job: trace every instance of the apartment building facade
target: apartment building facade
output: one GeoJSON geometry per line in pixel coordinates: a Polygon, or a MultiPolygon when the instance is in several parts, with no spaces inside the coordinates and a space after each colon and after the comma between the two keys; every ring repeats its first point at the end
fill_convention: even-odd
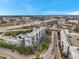
{"type": "Polygon", "coordinates": [[[11,44],[22,45],[27,46],[31,46],[33,44],[38,44],[43,37],[45,37],[45,28],[43,27],[35,29],[30,33],[22,34],[20,34],[15,37],[10,36],[6,36],[0,35],[0,38],[4,40],[6,43],[11,44]]]}
{"type": "Polygon", "coordinates": [[[68,56],[69,58],[70,59],[79,59],[79,34],[77,33],[72,33],[74,32],[69,33],[68,30],[62,30],[60,31],[61,37],[61,41],[62,53],[66,55],[64,56],[68,56]]]}

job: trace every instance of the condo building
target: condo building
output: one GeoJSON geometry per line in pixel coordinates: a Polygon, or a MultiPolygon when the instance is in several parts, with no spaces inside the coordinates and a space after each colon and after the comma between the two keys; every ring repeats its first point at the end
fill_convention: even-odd
{"type": "Polygon", "coordinates": [[[21,34],[14,36],[16,37],[8,36],[0,35],[0,38],[4,40],[6,43],[11,44],[21,45],[26,46],[31,46],[33,44],[37,44],[41,41],[39,40],[42,40],[43,37],[45,37],[45,29],[46,28],[43,27],[34,29],[33,30],[31,33],[21,34]]]}
{"type": "Polygon", "coordinates": [[[66,29],[62,29],[60,32],[61,38],[61,42],[62,52],[64,55],[69,57],[69,59],[79,59],[79,34],[78,33],[74,33],[74,32],[69,33],[67,29],[65,30],[66,29]]]}

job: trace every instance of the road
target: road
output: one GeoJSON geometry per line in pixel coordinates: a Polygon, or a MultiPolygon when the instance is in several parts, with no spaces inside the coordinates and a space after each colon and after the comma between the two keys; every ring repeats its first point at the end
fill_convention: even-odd
{"type": "Polygon", "coordinates": [[[32,24],[24,24],[20,25],[12,26],[0,27],[0,32],[4,32],[9,30],[10,29],[23,28],[21,27],[28,26],[35,25],[35,23],[30,23],[32,24]]]}
{"type": "Polygon", "coordinates": [[[47,51],[43,54],[42,55],[41,57],[43,57],[43,59],[55,59],[53,58],[58,59],[62,59],[61,54],[59,48],[58,40],[58,36],[56,31],[52,31],[52,36],[51,34],[52,41],[47,51]]]}
{"type": "Polygon", "coordinates": [[[56,37],[56,42],[55,53],[55,59],[62,59],[60,50],[59,46],[59,42],[57,33],[54,34],[56,34],[55,39],[56,37]]]}
{"type": "Polygon", "coordinates": [[[12,26],[0,27],[0,32],[4,32],[9,30],[10,29],[23,28],[21,27],[27,26],[36,25],[41,23],[31,22],[33,23],[28,24],[24,24],[12,26]]]}
{"type": "Polygon", "coordinates": [[[52,41],[48,49],[45,53],[40,56],[44,58],[42,59],[51,59],[53,55],[54,57],[55,53],[55,49],[56,45],[55,33],[57,32],[53,31],[52,32],[52,36],[51,34],[52,41]]]}
{"type": "Polygon", "coordinates": [[[14,31],[12,32],[17,31],[23,31],[32,30],[30,29],[12,29],[14,30],[9,30],[5,32],[11,32],[14,31]]]}
{"type": "MultiPolygon", "coordinates": [[[[28,24],[30,23],[26,24],[24,24],[12,26],[0,27],[0,32],[4,32],[10,29],[21,28],[25,26],[38,25],[42,23],[43,22],[31,22],[33,23],[28,24]]],[[[54,20],[45,20],[47,21],[43,21],[45,22],[56,21],[54,20]]]]}

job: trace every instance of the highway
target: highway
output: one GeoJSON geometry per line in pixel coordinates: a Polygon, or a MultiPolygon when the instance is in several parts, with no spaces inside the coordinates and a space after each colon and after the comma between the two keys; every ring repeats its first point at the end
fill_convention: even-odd
{"type": "Polygon", "coordinates": [[[9,30],[5,32],[13,32],[16,31],[14,32],[19,31],[26,31],[31,29],[12,29],[14,30],[9,30]]]}
{"type": "Polygon", "coordinates": [[[55,59],[62,59],[62,58],[59,46],[59,42],[57,33],[54,34],[56,34],[55,39],[56,37],[56,42],[55,53],[55,59]]]}
{"type": "MultiPolygon", "coordinates": [[[[12,29],[21,28],[25,26],[38,25],[42,23],[43,22],[38,21],[40,22],[33,22],[29,24],[28,22],[28,24],[24,24],[12,26],[0,27],[0,32],[4,32],[10,30],[8,29],[12,29]]],[[[52,21],[56,21],[54,20],[45,20],[47,21],[43,21],[46,23],[52,21]]]]}
{"type": "Polygon", "coordinates": [[[51,43],[48,49],[45,53],[40,56],[44,58],[42,59],[55,59],[53,58],[58,59],[62,59],[61,54],[59,48],[58,39],[58,35],[56,31],[52,31],[51,39],[52,39],[51,43]]]}
{"type": "Polygon", "coordinates": [[[53,31],[52,32],[52,36],[51,34],[52,41],[48,49],[45,53],[40,56],[44,58],[42,59],[51,59],[53,55],[54,57],[55,53],[55,49],[56,45],[55,33],[57,32],[53,31]]]}
{"type": "Polygon", "coordinates": [[[32,24],[24,24],[20,25],[12,26],[0,27],[0,32],[4,32],[9,30],[12,29],[21,28],[25,26],[28,26],[35,25],[35,23],[30,23],[32,24]]]}

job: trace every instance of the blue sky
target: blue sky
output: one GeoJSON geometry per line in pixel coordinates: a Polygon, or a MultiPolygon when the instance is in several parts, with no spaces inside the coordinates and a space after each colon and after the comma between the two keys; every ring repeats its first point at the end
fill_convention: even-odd
{"type": "Polygon", "coordinates": [[[0,0],[0,15],[79,15],[79,0],[0,0]]]}

